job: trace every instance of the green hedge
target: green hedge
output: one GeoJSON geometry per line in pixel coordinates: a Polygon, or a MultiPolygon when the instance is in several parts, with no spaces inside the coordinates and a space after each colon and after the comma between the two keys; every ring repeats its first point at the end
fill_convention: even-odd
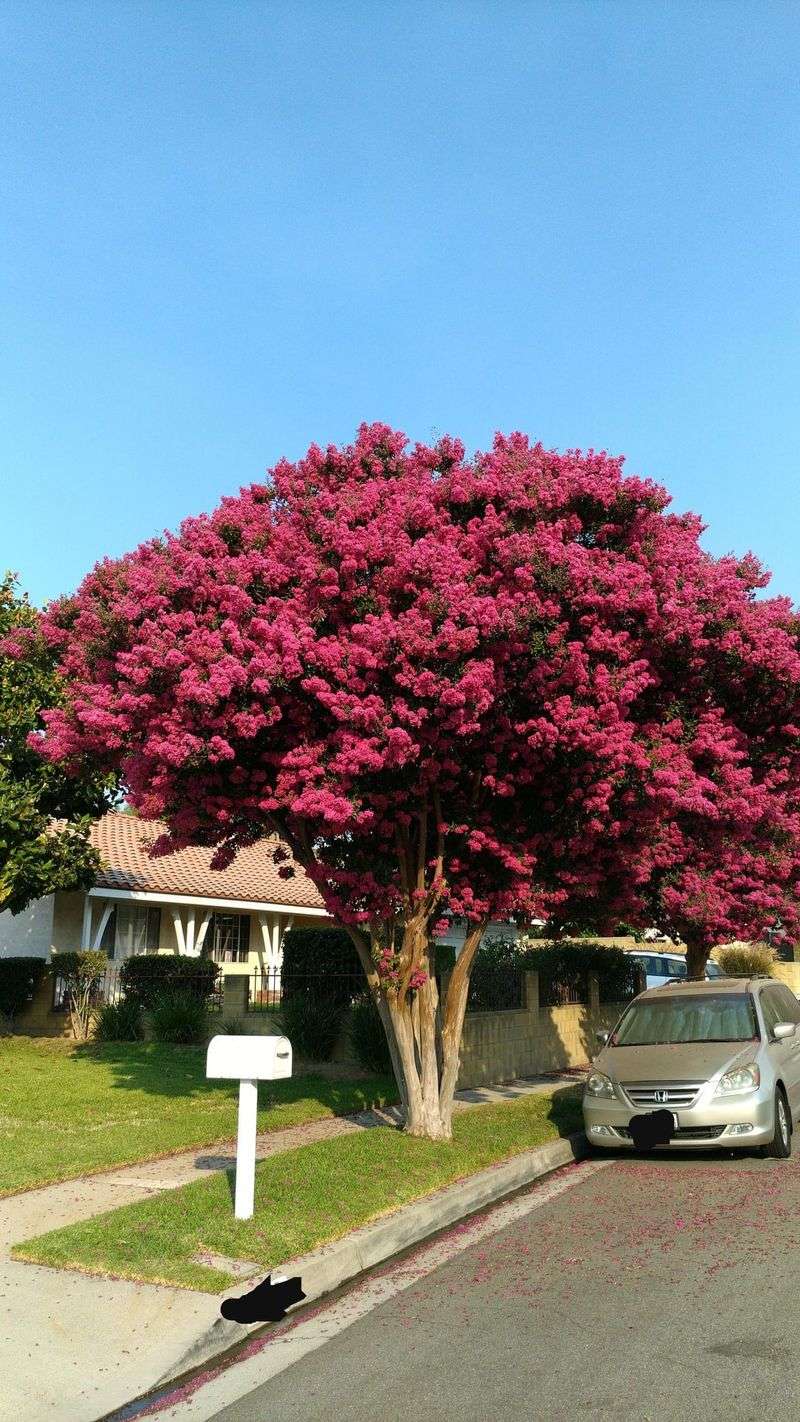
{"type": "Polygon", "coordinates": [[[354,1003],[349,1016],[348,1032],[352,1048],[359,1063],[366,1071],[389,1074],[393,1070],[391,1057],[385,1030],[379,1014],[371,998],[367,994],[354,1003]]]}
{"type": "Polygon", "coordinates": [[[46,971],[47,965],[46,960],[36,957],[19,957],[0,958],[0,1015],[13,1020],[32,998],[46,971]]]}
{"type": "Polygon", "coordinates": [[[187,992],[204,1002],[212,995],[216,987],[220,969],[216,963],[207,958],[164,954],[160,955],[138,955],[125,959],[121,967],[120,980],[126,1000],[138,1002],[143,1010],[153,1010],[161,999],[176,992],[187,992]]]}
{"type": "Polygon", "coordinates": [[[351,1002],[356,991],[361,990],[365,983],[365,975],[350,935],[343,928],[320,929],[305,928],[289,930],[284,938],[281,982],[283,1003],[294,997],[321,997],[327,1002],[345,1005],[351,1002]]]}
{"type": "Polygon", "coordinates": [[[598,975],[600,1001],[611,1002],[624,1001],[640,992],[641,973],[631,955],[618,948],[608,947],[585,940],[562,940],[529,947],[520,953],[520,966],[539,973],[539,1002],[546,1005],[551,989],[557,985],[580,992],[585,990],[587,974],[591,971],[598,975]]]}

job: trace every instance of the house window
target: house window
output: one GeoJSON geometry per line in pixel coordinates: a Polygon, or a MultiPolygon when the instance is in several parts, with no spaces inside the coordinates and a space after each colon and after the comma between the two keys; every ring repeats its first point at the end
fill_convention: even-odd
{"type": "Polygon", "coordinates": [[[142,905],[121,903],[114,906],[104,931],[100,945],[110,960],[118,961],[134,955],[157,950],[159,945],[160,927],[160,909],[142,905]]]}
{"type": "Polygon", "coordinates": [[[226,962],[247,961],[249,953],[250,919],[248,915],[228,913],[216,913],[212,915],[208,931],[207,940],[211,957],[217,962],[226,962]]]}

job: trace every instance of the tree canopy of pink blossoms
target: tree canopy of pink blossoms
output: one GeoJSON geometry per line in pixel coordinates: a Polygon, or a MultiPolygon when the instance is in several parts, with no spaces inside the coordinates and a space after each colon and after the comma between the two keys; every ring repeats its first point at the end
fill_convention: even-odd
{"type": "Polygon", "coordinates": [[[715,940],[751,937],[778,920],[794,931],[800,851],[800,623],[789,600],[755,596],[767,579],[753,557],[715,559],[701,548],[699,518],[668,513],[668,494],[651,481],[622,475],[622,461],[599,453],[551,453],[519,433],[496,437],[491,451],[469,458],[454,438],[426,448],[383,425],[370,425],[349,448],[311,448],[297,464],[281,461],[266,480],[119,560],[100,562],[75,595],[51,606],[44,631],[58,649],[71,700],[48,716],[47,755],[69,764],[116,770],[140,815],[169,822],[169,846],[216,844],[219,864],[264,834],[276,834],[318,886],[327,907],[354,937],[385,1024],[411,1131],[448,1135],[470,965],[487,921],[513,917],[603,927],[622,920],[658,923],[684,935],[695,972],[715,940]],[[432,933],[445,913],[467,919],[468,933],[439,1019],[430,956],[432,933]]]}

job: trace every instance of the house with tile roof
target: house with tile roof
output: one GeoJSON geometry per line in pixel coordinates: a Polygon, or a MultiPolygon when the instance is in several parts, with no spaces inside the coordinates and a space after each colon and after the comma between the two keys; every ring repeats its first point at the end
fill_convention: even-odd
{"type": "Polygon", "coordinates": [[[93,826],[90,837],[101,858],[101,871],[89,892],[58,892],[37,901],[19,915],[0,913],[0,957],[27,955],[49,958],[52,953],[83,947],[105,949],[110,961],[117,962],[136,953],[155,952],[198,955],[202,952],[234,969],[271,971],[280,967],[284,934],[293,925],[333,925],[317,891],[299,865],[292,879],[281,878],[272,858],[275,841],[267,839],[240,851],[228,869],[211,868],[212,848],[192,847],[153,859],[149,849],[166,827],[158,822],[146,822],[124,812],[109,812],[93,826]]]}
{"type": "MultiPolygon", "coordinates": [[[[19,915],[0,912],[0,958],[25,954],[50,959],[52,953],[84,947],[103,949],[112,963],[146,952],[208,955],[231,971],[273,973],[281,967],[283,938],[291,926],[334,926],[318,892],[297,863],[293,878],[281,878],[273,861],[274,837],[239,851],[232,865],[219,871],[211,867],[213,849],[193,846],[164,856],[151,857],[150,848],[167,826],[118,811],[105,814],[93,827],[90,835],[102,863],[95,885],[87,892],[57,892],[33,903],[19,915]]],[[[464,938],[464,926],[455,923],[438,941],[460,948],[464,938]]],[[[492,923],[485,937],[516,936],[517,930],[510,924],[492,923]]]]}

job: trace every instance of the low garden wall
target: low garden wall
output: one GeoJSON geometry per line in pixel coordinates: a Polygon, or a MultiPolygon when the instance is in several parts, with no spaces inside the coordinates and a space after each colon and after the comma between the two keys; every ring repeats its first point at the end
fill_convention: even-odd
{"type": "MultiPolygon", "coordinates": [[[[585,1066],[597,1052],[596,1031],[611,1029],[625,1003],[600,1003],[597,974],[588,974],[588,1002],[551,1006],[540,1005],[538,973],[524,973],[523,1006],[508,1011],[469,1011],[465,1019],[458,1086],[465,1089],[537,1074],[585,1066]]],[[[275,1011],[252,1010],[248,998],[248,977],[239,973],[224,973],[220,1010],[209,1014],[210,1036],[224,1024],[239,1024],[243,1033],[271,1035],[279,1030],[275,1011]]],[[[68,1038],[72,1036],[68,1012],[53,1010],[53,981],[49,970],[38,986],[31,1004],[15,1018],[14,1031],[23,1035],[68,1038]]],[[[795,993],[800,993],[800,963],[776,963],[774,975],[787,983],[795,993]]],[[[333,1052],[333,1061],[340,1063],[355,1061],[345,1028],[340,1035],[333,1052]]]]}
{"type": "Polygon", "coordinates": [[[600,1003],[597,974],[589,973],[588,1003],[569,1003],[558,1006],[540,1006],[538,973],[525,972],[524,1007],[518,1010],[468,1013],[465,1019],[458,1084],[460,1088],[475,1087],[548,1072],[586,1066],[597,1052],[596,1032],[613,1027],[625,1003],[600,1003]]]}

